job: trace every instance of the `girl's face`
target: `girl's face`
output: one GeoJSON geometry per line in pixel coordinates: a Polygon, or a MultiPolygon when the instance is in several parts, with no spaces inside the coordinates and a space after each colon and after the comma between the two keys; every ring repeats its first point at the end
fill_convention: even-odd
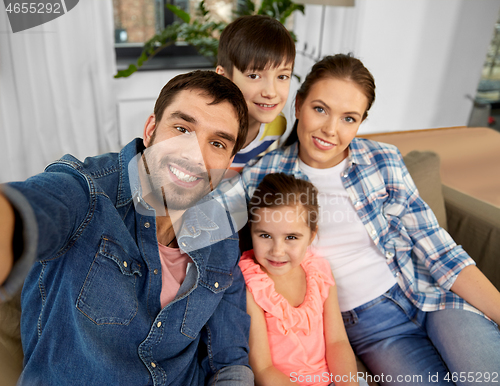
{"type": "Polygon", "coordinates": [[[267,274],[271,276],[281,276],[289,273],[300,265],[304,258],[307,248],[314,239],[316,232],[312,232],[308,225],[308,213],[301,204],[296,206],[282,206],[267,208],[259,208],[252,211],[251,236],[256,260],[267,274]]]}
{"type": "Polygon", "coordinates": [[[299,148],[299,156],[301,160],[311,167],[321,169],[333,167],[338,164],[348,156],[348,146],[356,134],[361,123],[369,101],[358,85],[352,81],[333,78],[324,78],[317,82],[311,87],[308,96],[302,101],[297,100],[295,116],[298,120],[297,134],[300,143],[299,148]]]}

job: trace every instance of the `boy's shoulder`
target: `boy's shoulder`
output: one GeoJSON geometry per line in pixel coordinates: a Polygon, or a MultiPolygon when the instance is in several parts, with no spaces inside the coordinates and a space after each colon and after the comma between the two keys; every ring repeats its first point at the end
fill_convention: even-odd
{"type": "Polygon", "coordinates": [[[280,137],[285,133],[287,125],[287,121],[283,113],[280,113],[272,122],[265,124],[264,125],[264,131],[261,137],[262,138],[266,137],[267,136],[271,136],[280,137]]]}
{"type": "Polygon", "coordinates": [[[278,148],[278,144],[281,137],[286,132],[286,118],[280,113],[273,121],[267,124],[262,124],[257,137],[243,149],[242,149],[236,154],[230,169],[240,172],[245,165],[252,165],[265,155],[278,148]]]}

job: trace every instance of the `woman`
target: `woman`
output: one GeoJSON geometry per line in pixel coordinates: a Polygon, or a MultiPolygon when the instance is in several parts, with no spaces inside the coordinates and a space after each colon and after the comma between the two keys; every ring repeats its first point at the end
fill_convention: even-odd
{"type": "Polygon", "coordinates": [[[329,261],[337,284],[340,307],[348,335],[354,350],[372,372],[379,375],[380,384],[453,384],[462,385],[493,381],[492,375],[500,383],[500,333],[496,325],[500,322],[500,293],[475,266],[473,261],[438,224],[434,214],[421,199],[397,149],[393,146],[355,137],[375,98],[375,84],[372,76],[360,61],[348,55],[327,56],[315,65],[297,93],[295,112],[297,122],[285,146],[265,156],[256,165],[245,167],[242,177],[247,197],[251,197],[258,184],[267,173],[282,172],[310,180],[319,190],[321,213],[318,236],[314,244],[318,253],[329,261]]]}

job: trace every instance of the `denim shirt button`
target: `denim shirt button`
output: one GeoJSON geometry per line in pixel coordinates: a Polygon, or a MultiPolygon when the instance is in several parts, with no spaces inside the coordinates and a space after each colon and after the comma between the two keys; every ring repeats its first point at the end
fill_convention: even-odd
{"type": "Polygon", "coordinates": [[[149,228],[150,227],[150,223],[148,222],[147,221],[144,225],[145,228],[149,228]]]}
{"type": "Polygon", "coordinates": [[[153,273],[156,275],[158,274],[158,269],[154,269],[153,273]]]}
{"type": "Polygon", "coordinates": [[[217,289],[219,287],[219,283],[217,282],[215,282],[214,287],[217,289]]]}
{"type": "Polygon", "coordinates": [[[124,260],[123,265],[126,269],[128,266],[127,262],[125,261],[124,260]]]}
{"type": "Polygon", "coordinates": [[[160,320],[157,324],[157,327],[160,328],[162,324],[160,320]]]}
{"type": "Polygon", "coordinates": [[[151,362],[151,366],[154,368],[156,368],[156,364],[153,362],[151,362]]]}

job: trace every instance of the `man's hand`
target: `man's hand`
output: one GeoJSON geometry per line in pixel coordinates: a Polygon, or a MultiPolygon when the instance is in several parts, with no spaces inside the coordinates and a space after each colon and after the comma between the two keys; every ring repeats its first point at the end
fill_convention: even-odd
{"type": "Polygon", "coordinates": [[[9,201],[0,193],[0,285],[4,282],[12,269],[14,261],[13,250],[13,240],[15,221],[15,213],[9,201]]]}

